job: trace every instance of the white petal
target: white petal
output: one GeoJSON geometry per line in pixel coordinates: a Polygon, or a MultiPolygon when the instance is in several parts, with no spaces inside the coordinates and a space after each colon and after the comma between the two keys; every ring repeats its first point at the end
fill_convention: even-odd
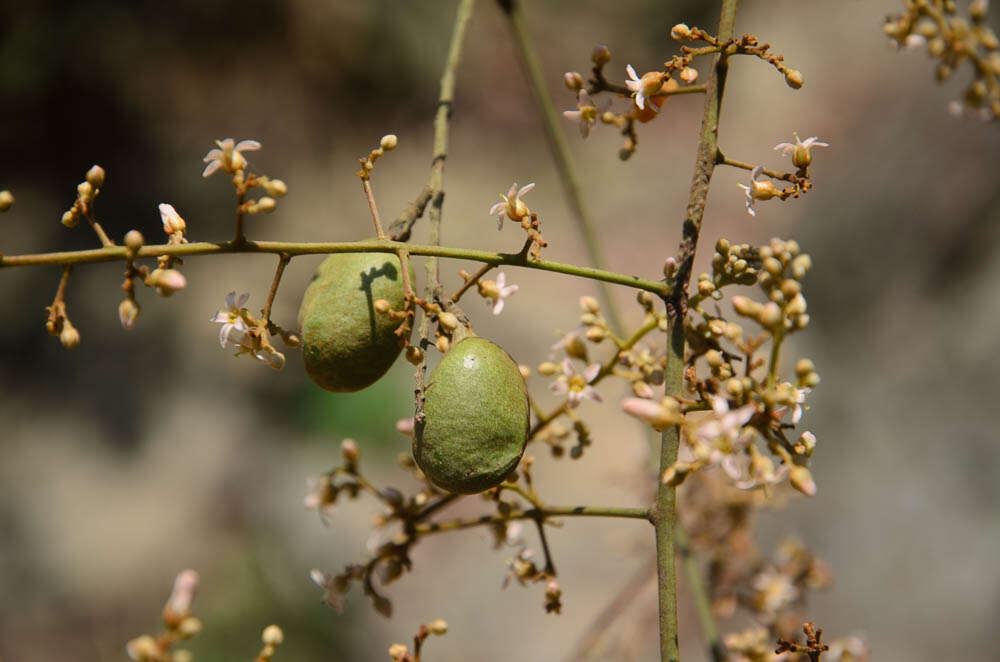
{"type": "Polygon", "coordinates": [[[507,204],[506,202],[498,202],[490,208],[489,213],[492,216],[500,214],[502,215],[506,210],[507,204]]]}
{"type": "Polygon", "coordinates": [[[261,144],[255,140],[243,140],[235,145],[235,151],[253,151],[261,149],[261,144]]]}
{"type": "Polygon", "coordinates": [[[514,182],[509,189],[506,197],[508,200],[514,198],[517,191],[517,184],[518,183],[514,182]]]}
{"type": "Polygon", "coordinates": [[[219,340],[221,347],[225,348],[226,347],[230,331],[232,330],[232,325],[229,323],[225,323],[220,329],[219,336],[219,340]]]}
{"type": "Polygon", "coordinates": [[[796,146],[790,143],[785,142],[775,145],[774,150],[778,151],[779,150],[781,151],[783,156],[786,156],[794,150],[795,147],[796,146]]]}
{"type": "Polygon", "coordinates": [[[564,117],[572,121],[579,121],[581,117],[582,113],[580,110],[568,110],[563,112],[564,117]]]}
{"type": "Polygon", "coordinates": [[[552,393],[558,395],[562,395],[566,394],[568,390],[568,384],[564,381],[557,381],[550,384],[549,388],[552,393]]]}
{"type": "Polygon", "coordinates": [[[220,148],[224,151],[229,151],[233,149],[235,143],[232,138],[228,138],[217,142],[220,148]]]}
{"type": "Polygon", "coordinates": [[[574,372],[572,365],[569,359],[565,358],[561,364],[564,374],[568,377],[573,376],[574,372]]]}
{"type": "Polygon", "coordinates": [[[601,369],[600,365],[595,363],[587,367],[581,374],[582,376],[588,384],[592,382],[596,378],[599,373],[601,369]]]}
{"type": "Polygon", "coordinates": [[[506,278],[504,272],[499,272],[495,281],[496,285],[497,285],[498,289],[502,290],[506,283],[506,278]]]}
{"type": "Polygon", "coordinates": [[[236,304],[235,308],[239,309],[244,307],[250,296],[249,292],[240,295],[240,296],[236,304]]]}
{"type": "Polygon", "coordinates": [[[210,161],[217,160],[223,156],[223,151],[217,148],[214,148],[208,152],[203,159],[203,162],[207,163],[210,161]]]}
{"type": "Polygon", "coordinates": [[[596,389],[590,386],[586,386],[581,392],[581,398],[585,397],[593,400],[599,402],[603,402],[602,398],[596,389]]]}
{"type": "Polygon", "coordinates": [[[225,311],[219,311],[209,320],[211,324],[212,323],[229,323],[231,318],[230,314],[225,311]]]}
{"type": "Polygon", "coordinates": [[[502,298],[506,298],[519,290],[519,285],[513,283],[512,285],[505,287],[500,290],[500,294],[502,298]]]}
{"type": "Polygon", "coordinates": [[[630,78],[634,81],[638,81],[641,79],[637,75],[635,70],[631,64],[627,64],[626,70],[630,78]]]}
{"type": "Polygon", "coordinates": [[[212,162],[207,165],[202,174],[203,177],[208,177],[221,167],[221,161],[217,160],[213,160],[212,162]]]}
{"type": "Polygon", "coordinates": [[[226,310],[232,310],[236,308],[235,299],[236,295],[236,291],[232,291],[226,294],[225,300],[226,310]]]}
{"type": "Polygon", "coordinates": [[[535,187],[535,183],[530,183],[519,189],[517,193],[517,197],[519,198],[524,195],[535,187]]]}
{"type": "Polygon", "coordinates": [[[492,313],[495,315],[499,315],[502,311],[504,307],[504,300],[502,297],[498,297],[493,308],[492,313]]]}
{"type": "Polygon", "coordinates": [[[641,109],[645,109],[645,93],[641,90],[636,94],[635,101],[637,106],[641,109]]]}
{"type": "Polygon", "coordinates": [[[578,106],[594,106],[588,93],[585,89],[581,89],[578,94],[578,106]]]}

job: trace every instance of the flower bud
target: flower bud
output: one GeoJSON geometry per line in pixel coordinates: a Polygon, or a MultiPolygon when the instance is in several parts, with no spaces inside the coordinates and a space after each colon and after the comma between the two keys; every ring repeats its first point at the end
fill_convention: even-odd
{"type": "Polygon", "coordinates": [[[690,67],[683,67],[679,74],[679,78],[684,82],[688,84],[694,83],[698,77],[698,71],[690,67]]]}
{"type": "Polygon", "coordinates": [[[85,181],[78,184],[77,190],[78,195],[81,199],[85,201],[89,201],[92,197],[94,188],[89,181],[85,181]]]}
{"type": "Polygon", "coordinates": [[[969,5],[968,9],[970,17],[973,21],[980,21],[984,19],[988,11],[989,5],[989,0],[972,0],[969,5]]]}
{"type": "Polygon", "coordinates": [[[143,635],[126,642],[126,652],[131,659],[140,662],[151,662],[160,658],[161,651],[153,637],[149,635],[143,635]]]}
{"type": "Polygon", "coordinates": [[[428,629],[432,634],[438,635],[442,635],[446,633],[448,627],[446,621],[438,619],[427,625],[428,629]]]}
{"type": "Polygon", "coordinates": [[[186,229],[186,223],[173,206],[162,202],[158,207],[165,234],[172,235],[178,232],[183,233],[186,229]]]}
{"type": "Polygon", "coordinates": [[[279,626],[273,624],[268,626],[263,630],[262,637],[262,641],[265,645],[276,646],[282,643],[284,638],[283,631],[279,626]]]}
{"type": "Polygon", "coordinates": [[[805,299],[800,292],[794,296],[787,306],[785,311],[790,315],[800,315],[806,312],[807,306],[805,299]]]}
{"type": "Polygon", "coordinates": [[[139,305],[133,299],[127,298],[122,300],[119,306],[119,315],[122,326],[126,330],[131,330],[135,326],[140,310],[139,305]]]}
{"type": "Polygon", "coordinates": [[[579,300],[579,304],[582,311],[597,315],[600,311],[600,307],[598,302],[593,296],[581,296],[579,300]]]}
{"type": "Polygon", "coordinates": [[[248,211],[252,214],[261,213],[271,213],[276,207],[276,200],[269,196],[262,196],[257,202],[252,205],[248,211]]]}
{"type": "Polygon", "coordinates": [[[178,632],[182,638],[190,638],[199,634],[202,630],[202,624],[200,620],[194,617],[187,617],[182,620],[178,627],[178,632]]]}
{"type": "Polygon", "coordinates": [[[441,327],[450,332],[455,330],[459,325],[459,321],[456,315],[449,312],[445,312],[440,314],[438,321],[441,327]]]}
{"type": "Polygon", "coordinates": [[[192,603],[195,597],[200,579],[199,574],[190,568],[178,573],[173,586],[172,591],[164,608],[164,620],[182,619],[190,613],[192,603]]]}
{"type": "Polygon", "coordinates": [[[689,39],[693,36],[691,30],[685,23],[678,23],[671,28],[671,37],[675,40],[681,41],[689,39]]]}
{"type": "Polygon", "coordinates": [[[544,362],[538,366],[538,371],[541,375],[546,376],[551,376],[557,374],[561,370],[559,366],[555,363],[551,362],[544,362]]]}
{"type": "Polygon", "coordinates": [[[144,238],[138,230],[134,229],[125,234],[124,241],[126,247],[133,252],[138,251],[144,243],[144,238]]]}
{"type": "Polygon", "coordinates": [[[717,350],[711,349],[705,353],[706,360],[711,367],[716,368],[720,367],[724,363],[724,358],[721,352],[717,350]]]}
{"type": "Polygon", "coordinates": [[[435,345],[439,352],[443,354],[446,353],[450,349],[451,343],[447,336],[441,335],[436,340],[435,345]]]}
{"type": "Polygon", "coordinates": [[[597,65],[602,65],[607,63],[611,58],[611,53],[607,46],[603,45],[597,45],[592,52],[592,61],[597,65]]]}
{"type": "Polygon", "coordinates": [[[599,343],[603,341],[606,337],[606,332],[603,328],[594,326],[588,329],[586,333],[586,336],[589,341],[595,343],[599,343]]]}
{"type": "Polygon", "coordinates": [[[150,273],[145,280],[145,284],[149,286],[154,287],[159,295],[165,298],[182,289],[186,286],[186,279],[182,273],[174,269],[167,269],[157,268],[150,273]]]}
{"type": "Polygon", "coordinates": [[[376,299],[373,303],[374,310],[380,314],[384,314],[388,313],[391,309],[391,304],[387,300],[383,299],[376,299]]]}
{"type": "Polygon", "coordinates": [[[63,213],[61,220],[61,223],[68,228],[74,228],[78,224],[79,214],[75,207],[63,213]]]}
{"type": "Polygon", "coordinates": [[[531,370],[529,366],[522,364],[518,364],[518,370],[522,377],[522,378],[527,379],[531,376],[531,370]]]}
{"type": "Polygon", "coordinates": [[[815,372],[815,365],[809,358],[801,358],[796,364],[796,368],[795,368],[797,376],[802,377],[811,373],[815,372]]]}
{"type": "Polygon", "coordinates": [[[13,205],[15,200],[13,194],[8,190],[2,190],[0,193],[0,212],[6,211],[13,205]]]}
{"type": "Polygon", "coordinates": [[[746,317],[756,317],[761,307],[761,305],[743,296],[737,295],[732,298],[732,305],[734,310],[740,315],[746,317]]]}
{"type": "Polygon", "coordinates": [[[406,348],[405,355],[407,361],[414,365],[418,365],[423,361],[424,353],[420,348],[413,345],[411,345],[406,348]]]}
{"type": "Polygon", "coordinates": [[[356,463],[360,457],[360,448],[356,441],[352,439],[344,439],[341,444],[341,454],[345,461],[351,464],[356,463]]]}
{"type": "Polygon", "coordinates": [[[381,138],[380,143],[381,148],[386,151],[390,151],[396,148],[398,144],[398,137],[394,134],[387,134],[381,138]]]}
{"type": "Polygon", "coordinates": [[[80,335],[76,328],[71,323],[68,319],[64,319],[61,332],[59,336],[61,344],[67,349],[71,349],[77,346],[80,341],[80,335]]]}
{"type": "Polygon", "coordinates": [[[564,75],[564,85],[572,91],[576,92],[582,89],[584,82],[581,75],[576,72],[566,72],[564,75]]]}
{"type": "Polygon", "coordinates": [[[105,178],[105,170],[95,163],[86,173],[86,181],[91,184],[92,187],[99,188],[103,185],[105,178]]]}
{"type": "Polygon", "coordinates": [[[408,650],[405,645],[396,643],[389,647],[388,652],[393,661],[397,661],[397,662],[402,660],[407,656],[408,650]]]}
{"type": "Polygon", "coordinates": [[[782,312],[780,307],[774,302],[768,302],[761,310],[758,317],[759,322],[766,328],[775,328],[782,322],[782,312]]]}
{"type": "Polygon", "coordinates": [[[396,431],[405,435],[412,435],[414,428],[414,420],[411,416],[407,418],[399,419],[396,423],[396,431]]]}
{"type": "Polygon", "coordinates": [[[788,69],[785,74],[785,80],[787,85],[794,89],[800,89],[804,83],[803,75],[800,71],[793,69],[788,69]]]}
{"type": "Polygon", "coordinates": [[[814,496],[817,491],[817,487],[813,478],[810,472],[806,467],[798,465],[791,465],[789,472],[789,479],[793,487],[807,496],[814,496]]]}
{"type": "Polygon", "coordinates": [[[733,396],[740,396],[743,392],[743,385],[741,380],[737,378],[729,378],[725,384],[725,388],[728,393],[733,396]]]}
{"type": "Polygon", "coordinates": [[[282,180],[277,179],[271,180],[264,184],[265,191],[271,196],[276,198],[285,196],[288,192],[287,185],[282,180]]]}

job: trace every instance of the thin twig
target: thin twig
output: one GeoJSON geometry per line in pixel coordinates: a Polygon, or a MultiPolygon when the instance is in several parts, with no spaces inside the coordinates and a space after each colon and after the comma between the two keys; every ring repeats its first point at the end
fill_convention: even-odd
{"type": "Polygon", "coordinates": [[[263,311],[263,318],[265,323],[270,323],[270,317],[272,305],[278,289],[285,268],[291,259],[291,256],[284,254],[279,254],[279,259],[263,311]]]}
{"type": "Polygon", "coordinates": [[[377,237],[382,240],[386,239],[386,235],[381,225],[379,215],[373,193],[370,180],[369,178],[365,177],[361,179],[366,198],[368,203],[377,237]]]}

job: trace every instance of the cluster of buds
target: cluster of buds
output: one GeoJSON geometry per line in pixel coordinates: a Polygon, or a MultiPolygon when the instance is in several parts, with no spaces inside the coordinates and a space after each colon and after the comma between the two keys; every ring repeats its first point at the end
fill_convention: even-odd
{"type": "Polygon", "coordinates": [[[393,662],[419,662],[422,647],[427,638],[431,635],[435,635],[440,636],[446,634],[448,627],[446,622],[442,619],[438,619],[429,623],[421,625],[414,637],[414,649],[411,653],[405,644],[396,643],[390,646],[388,650],[389,655],[393,662]]]}
{"type": "Polygon", "coordinates": [[[905,13],[888,17],[883,26],[883,31],[897,47],[909,50],[923,48],[937,61],[936,77],[939,82],[945,82],[967,60],[974,75],[962,99],[950,102],[949,111],[955,115],[971,114],[985,120],[1000,119],[1000,41],[991,27],[987,24],[988,0],[973,0],[969,4],[967,17],[959,15],[957,3],[952,0],[923,0],[916,2],[905,2],[905,13]]]}
{"type": "Polygon", "coordinates": [[[197,572],[189,569],[177,574],[172,591],[162,611],[162,620],[165,628],[164,632],[155,637],[147,634],[141,635],[127,642],[126,651],[130,658],[139,662],[190,662],[192,656],[190,652],[182,649],[172,650],[175,643],[192,638],[202,631],[202,622],[192,615],[192,605],[198,588],[199,576],[197,572]]]}
{"type": "Polygon", "coordinates": [[[237,143],[232,138],[216,141],[217,147],[209,151],[202,160],[207,164],[202,174],[207,177],[220,170],[231,175],[238,199],[237,211],[238,215],[268,213],[274,211],[277,205],[277,199],[287,194],[287,185],[281,180],[247,172],[248,163],[242,152],[260,150],[261,144],[255,140],[242,140],[237,143]],[[255,200],[244,200],[250,190],[257,187],[263,188],[266,194],[255,200]]]}
{"type": "MultiPolygon", "coordinates": [[[[52,305],[46,308],[49,313],[45,325],[46,330],[50,335],[57,336],[64,347],[71,350],[80,343],[80,333],[71,322],[66,311],[66,304],[62,297],[66,287],[62,284],[52,305]]],[[[68,279],[68,269],[64,274],[64,281],[68,279]]]]}
{"type": "Polygon", "coordinates": [[[752,319],[770,332],[777,334],[788,333],[805,328],[809,322],[809,316],[806,311],[806,301],[801,291],[801,281],[811,268],[811,256],[801,252],[797,242],[772,239],[769,246],[758,248],[758,256],[761,261],[761,269],[757,282],[768,298],[767,304],[761,304],[742,296],[732,297],[733,309],[741,316],[752,319]]]}
{"type": "Polygon", "coordinates": [[[387,152],[395,149],[398,145],[398,139],[396,135],[392,134],[387,134],[380,139],[380,146],[374,149],[365,157],[359,159],[360,165],[360,170],[355,174],[362,179],[366,180],[370,178],[370,174],[374,167],[376,161],[387,152]]]}
{"type": "Polygon", "coordinates": [[[94,165],[87,171],[85,180],[77,185],[77,197],[72,207],[63,214],[61,221],[65,227],[72,228],[77,225],[81,216],[92,218],[94,201],[99,193],[105,179],[105,171],[99,165],[94,165]]]}

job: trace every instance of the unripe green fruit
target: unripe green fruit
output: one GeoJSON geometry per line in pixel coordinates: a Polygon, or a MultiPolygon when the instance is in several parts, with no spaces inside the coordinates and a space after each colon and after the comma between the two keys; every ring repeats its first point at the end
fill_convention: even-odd
{"type": "Polygon", "coordinates": [[[507,353],[490,341],[477,337],[468,337],[455,344],[432,373],[425,394],[423,421],[415,424],[413,454],[417,464],[433,483],[449,491],[468,494],[478,493],[499,484],[518,464],[526,446],[529,427],[529,410],[526,386],[517,365],[507,353]]]}
{"type": "MultiPolygon", "coordinates": [[[[382,253],[343,253],[330,255],[320,266],[304,295],[298,317],[302,335],[302,353],[307,373],[322,388],[337,392],[354,392],[369,386],[386,373],[398,356],[403,345],[403,339],[395,333],[401,322],[374,310],[374,301],[384,299],[396,310],[403,310],[405,299],[399,257],[382,253]]],[[[410,280],[414,278],[411,265],[410,280]]]]}

